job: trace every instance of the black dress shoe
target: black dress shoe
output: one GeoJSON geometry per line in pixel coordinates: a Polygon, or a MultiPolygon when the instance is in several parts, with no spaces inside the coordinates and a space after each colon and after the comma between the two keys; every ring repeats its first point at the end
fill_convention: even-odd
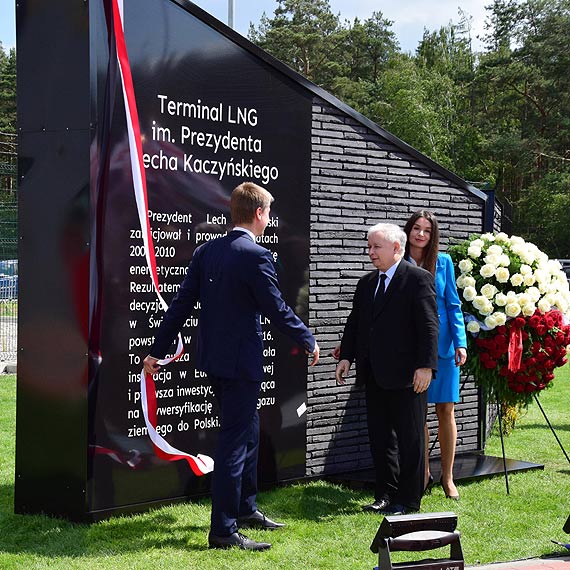
{"type": "Polygon", "coordinates": [[[390,503],[388,499],[383,499],[372,502],[372,504],[364,505],[362,508],[363,511],[370,512],[379,513],[383,511],[384,509],[388,508],[390,503]]]}
{"type": "Polygon", "coordinates": [[[237,532],[227,536],[217,536],[210,533],[208,537],[209,547],[211,549],[217,548],[218,549],[226,549],[236,547],[245,550],[254,550],[259,551],[271,548],[271,543],[257,542],[238,532],[237,532]]]}
{"type": "Polygon", "coordinates": [[[253,528],[269,530],[273,530],[285,527],[285,523],[281,523],[273,521],[264,514],[258,510],[250,515],[243,517],[239,517],[237,521],[238,527],[243,528],[253,528]]]}
{"type": "Polygon", "coordinates": [[[390,504],[389,506],[381,511],[381,514],[386,515],[402,515],[415,512],[417,510],[401,504],[390,504]]]}

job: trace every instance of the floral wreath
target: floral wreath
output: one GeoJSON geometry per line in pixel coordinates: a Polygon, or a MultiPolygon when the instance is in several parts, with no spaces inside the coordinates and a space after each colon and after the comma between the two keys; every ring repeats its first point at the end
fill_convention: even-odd
{"type": "Polygon", "coordinates": [[[488,398],[498,399],[502,403],[514,405],[527,405],[535,393],[547,388],[554,377],[553,370],[567,363],[567,347],[570,342],[570,293],[568,281],[558,260],[551,260],[533,244],[517,236],[501,233],[472,236],[467,240],[448,249],[456,269],[457,281],[468,334],[468,357],[466,366],[488,398]]]}

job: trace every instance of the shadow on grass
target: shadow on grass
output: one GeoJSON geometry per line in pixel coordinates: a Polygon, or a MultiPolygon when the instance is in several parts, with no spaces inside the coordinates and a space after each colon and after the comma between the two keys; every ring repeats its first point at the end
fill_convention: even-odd
{"type": "MultiPolygon", "coordinates": [[[[193,515],[178,505],[173,509],[166,507],[142,514],[116,517],[90,524],[73,523],[66,520],[40,515],[22,515],[13,513],[13,489],[11,485],[0,485],[0,552],[16,554],[25,553],[48,557],[66,557],[76,559],[104,556],[117,556],[159,548],[199,551],[207,550],[207,535],[209,528],[209,517],[202,512],[191,520],[193,515]]],[[[330,517],[360,512],[364,496],[362,492],[317,482],[307,485],[293,485],[272,490],[260,494],[260,508],[291,520],[318,521],[330,517]]],[[[207,506],[203,499],[189,504],[189,508],[207,506]]]]}
{"type": "Polygon", "coordinates": [[[262,495],[260,509],[267,508],[269,513],[274,510],[284,517],[297,520],[317,521],[332,516],[360,512],[364,499],[365,493],[319,481],[308,484],[295,484],[270,491],[262,495]]]}
{"type": "Polygon", "coordinates": [[[48,557],[89,558],[96,556],[108,556],[119,555],[159,548],[168,548],[188,550],[207,550],[207,536],[209,522],[202,524],[189,524],[168,507],[146,513],[142,515],[122,516],[91,524],[73,523],[63,519],[42,515],[30,514],[22,515],[13,513],[13,490],[11,485],[0,485],[0,553],[28,553],[48,557]]]}
{"type": "MultiPolygon", "coordinates": [[[[537,429],[540,430],[546,430],[550,431],[550,428],[546,422],[522,424],[517,424],[515,429],[518,430],[524,431],[537,429]]],[[[551,423],[553,428],[556,432],[561,431],[570,431],[570,424],[553,424],[551,423]]]]}

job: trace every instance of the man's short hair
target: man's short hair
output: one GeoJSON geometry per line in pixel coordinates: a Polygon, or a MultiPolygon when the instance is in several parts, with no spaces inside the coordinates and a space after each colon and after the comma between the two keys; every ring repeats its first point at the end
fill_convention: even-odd
{"type": "Polygon", "coordinates": [[[378,223],[368,229],[367,237],[374,233],[382,233],[385,239],[393,243],[395,242],[399,242],[402,256],[404,254],[407,238],[405,232],[397,225],[389,223],[378,223]]]}
{"type": "Polygon", "coordinates": [[[264,210],[271,205],[274,199],[272,195],[266,190],[257,184],[250,182],[244,182],[236,187],[231,194],[230,208],[232,221],[234,225],[247,224],[253,221],[257,208],[264,210]]]}

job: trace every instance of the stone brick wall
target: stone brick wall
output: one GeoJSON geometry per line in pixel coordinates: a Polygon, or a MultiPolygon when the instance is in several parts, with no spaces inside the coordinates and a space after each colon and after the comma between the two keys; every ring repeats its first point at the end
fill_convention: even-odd
{"type": "MultiPolygon", "coordinates": [[[[382,131],[316,96],[313,102],[311,193],[311,243],[310,326],[316,333],[321,349],[322,361],[308,377],[307,445],[307,476],[345,472],[370,467],[364,398],[363,390],[354,388],[354,369],[345,386],[337,387],[334,377],[335,361],[329,355],[340,339],[358,279],[373,268],[366,254],[366,234],[368,227],[380,221],[389,221],[403,226],[411,213],[420,208],[427,208],[435,213],[440,224],[441,248],[466,238],[470,233],[483,232],[484,202],[454,176],[435,165],[382,131]]],[[[478,394],[471,379],[462,378],[461,402],[456,407],[458,430],[458,453],[478,449],[478,394]]],[[[435,440],[436,417],[430,405],[429,425],[431,442],[435,440]]],[[[436,443],[431,456],[438,456],[439,449],[436,443]]]]}

